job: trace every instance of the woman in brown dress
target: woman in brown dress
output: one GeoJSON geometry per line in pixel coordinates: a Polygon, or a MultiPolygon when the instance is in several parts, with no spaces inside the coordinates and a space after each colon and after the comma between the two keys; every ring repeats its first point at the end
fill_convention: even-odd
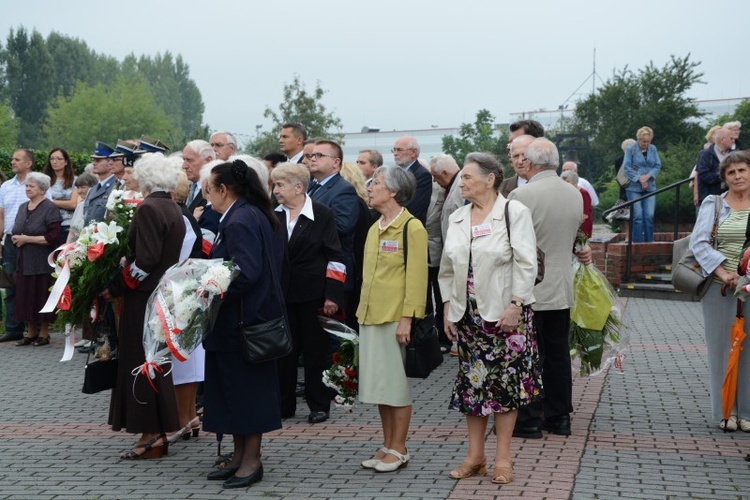
{"type": "Polygon", "coordinates": [[[145,364],[145,355],[142,342],[144,317],[148,299],[166,270],[178,261],[185,232],[185,226],[180,208],[170,197],[170,193],[176,186],[180,170],[170,165],[161,153],[148,153],[136,162],[133,174],[144,195],[144,200],[136,210],[128,232],[129,243],[132,254],[127,260],[125,267],[101,294],[104,299],[112,301],[113,297],[122,296],[123,302],[118,333],[119,362],[117,383],[112,393],[108,422],[116,432],[124,428],[127,432],[142,434],[132,449],[119,455],[123,459],[160,458],[168,453],[167,433],[173,433],[180,428],[174,388],[171,375],[157,372],[155,379],[150,380],[147,374],[132,375],[132,370],[145,364]]]}

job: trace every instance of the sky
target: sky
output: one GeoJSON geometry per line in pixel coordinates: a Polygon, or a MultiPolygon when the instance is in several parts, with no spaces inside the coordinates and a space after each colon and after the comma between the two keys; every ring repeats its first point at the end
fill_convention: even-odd
{"type": "Polygon", "coordinates": [[[277,110],[284,86],[298,75],[309,91],[318,84],[328,92],[321,102],[343,120],[343,132],[359,132],[364,126],[389,130],[454,127],[473,120],[478,110],[488,108],[500,123],[510,121],[510,113],[543,109],[553,110],[564,104],[572,106],[591,92],[593,79],[598,85],[626,66],[637,71],[652,61],[659,68],[673,55],[701,62],[704,84],[694,87],[687,95],[699,100],[750,97],[750,66],[743,59],[748,49],[730,39],[742,39],[732,20],[748,20],[749,0],[660,0],[616,2],[605,0],[539,0],[520,2],[497,0],[381,0],[377,1],[297,0],[264,1],[128,0],[93,1],[89,0],[0,0],[0,42],[4,44],[10,29],[22,26],[47,36],[52,30],[85,41],[94,51],[122,59],[130,53],[150,55],[167,52],[181,54],[201,92],[205,106],[204,121],[213,130],[228,130],[239,134],[242,143],[272,125],[262,114],[267,106],[277,110]],[[718,26],[719,18],[726,20],[726,40],[718,26]]]}

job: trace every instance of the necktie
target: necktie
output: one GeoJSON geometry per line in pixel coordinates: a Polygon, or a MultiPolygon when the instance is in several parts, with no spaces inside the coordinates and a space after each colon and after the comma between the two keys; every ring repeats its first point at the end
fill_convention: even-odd
{"type": "Polygon", "coordinates": [[[316,181],[314,180],[310,185],[307,192],[308,192],[308,194],[312,196],[312,195],[320,186],[320,184],[316,181]]]}
{"type": "Polygon", "coordinates": [[[192,183],[190,187],[189,192],[187,203],[189,205],[192,203],[195,198],[197,189],[197,185],[196,183],[192,183]]]}

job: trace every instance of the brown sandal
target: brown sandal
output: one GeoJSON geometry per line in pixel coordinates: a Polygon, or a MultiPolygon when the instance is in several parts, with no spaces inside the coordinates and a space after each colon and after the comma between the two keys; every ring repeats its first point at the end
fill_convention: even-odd
{"type": "Polygon", "coordinates": [[[50,336],[44,337],[37,336],[34,340],[33,342],[33,346],[42,346],[49,345],[50,343],[50,336]]]}
{"type": "Polygon", "coordinates": [[[449,476],[453,479],[463,479],[471,477],[475,475],[486,474],[487,470],[486,465],[486,458],[477,464],[471,464],[465,461],[460,464],[460,465],[450,472],[449,476]]]}
{"type": "Polygon", "coordinates": [[[492,483],[497,484],[507,484],[514,480],[514,476],[512,463],[511,466],[495,466],[493,471],[492,478],[492,483]]]}
{"type": "Polygon", "coordinates": [[[168,447],[169,443],[165,434],[159,434],[146,443],[135,445],[132,450],[129,450],[120,454],[120,458],[124,460],[134,460],[156,458],[161,458],[164,456],[168,455],[168,447]],[[161,444],[157,445],[155,443],[160,440],[163,440],[161,444]],[[140,449],[144,450],[139,452],[140,449]]]}
{"type": "Polygon", "coordinates": [[[27,346],[35,343],[38,337],[29,337],[25,336],[14,345],[19,346],[27,346]]]}

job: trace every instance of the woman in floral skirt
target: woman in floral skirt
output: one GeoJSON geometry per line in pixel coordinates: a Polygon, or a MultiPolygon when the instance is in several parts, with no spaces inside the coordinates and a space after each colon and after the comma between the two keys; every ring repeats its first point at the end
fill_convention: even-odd
{"type": "Polygon", "coordinates": [[[460,186],[462,198],[470,202],[450,215],[439,276],[441,295],[447,300],[444,305],[446,335],[458,341],[459,369],[455,382],[450,407],[466,415],[469,437],[469,448],[466,458],[449,475],[456,480],[486,473],[484,438],[489,415],[494,414],[497,443],[492,483],[507,484],[513,479],[510,444],[518,409],[541,396],[541,376],[537,366],[538,355],[531,307],[536,274],[536,240],[530,212],[522,203],[507,201],[498,191],[502,178],[498,160],[489,153],[470,153],[466,158],[460,186]],[[506,216],[511,226],[506,227],[506,216]]]}

